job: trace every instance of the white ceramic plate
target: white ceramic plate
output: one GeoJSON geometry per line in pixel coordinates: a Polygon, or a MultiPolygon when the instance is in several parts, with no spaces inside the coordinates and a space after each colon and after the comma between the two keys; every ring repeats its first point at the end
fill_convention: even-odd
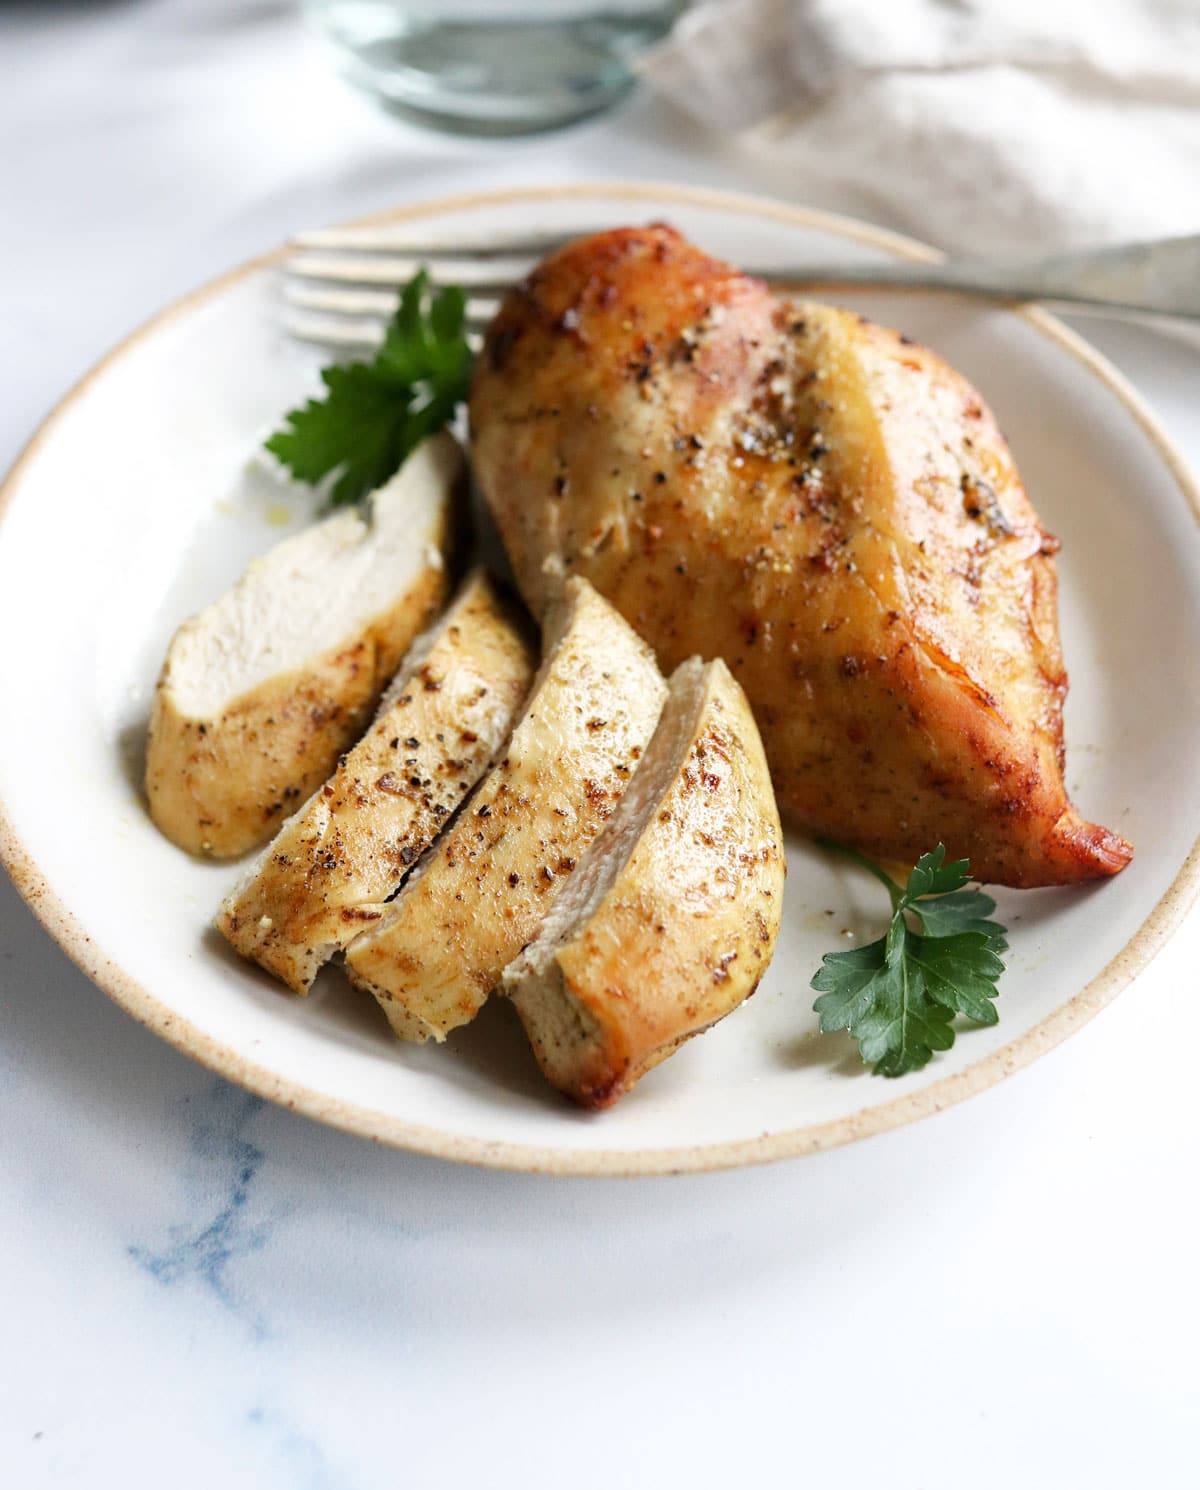
{"type": "MultiPolygon", "coordinates": [[[[206,926],[238,867],[194,862],[157,835],[143,810],[137,774],[149,696],[172,628],[235,578],[249,557],[310,517],[312,499],[285,484],[254,452],[282,412],[310,390],[321,357],[283,337],[273,255],[191,296],[136,334],[82,382],[33,439],[0,495],[0,856],[48,929],[96,982],[139,1019],[199,1060],[265,1096],[364,1135],[455,1159],[554,1172],[629,1173],[708,1168],[798,1154],[892,1127],[980,1090],[1065,1037],[1129,981],[1177,924],[1200,879],[1200,691],[1195,686],[1194,638],[1200,633],[1200,506],[1194,486],[1152,418],[1109,366],[1046,315],[1011,313],[959,298],[856,294],[846,302],[929,343],[975,381],[999,414],[1042,518],[1062,539],[1060,616],[1072,688],[1067,714],[1068,784],[1083,812],[1132,838],[1138,856],[1118,880],[1089,890],[998,894],[1013,945],[995,1029],[967,1031],[924,1071],[892,1083],[866,1074],[848,1040],[817,1035],[809,982],[823,952],[878,933],[884,903],[875,883],[792,837],[783,934],[770,972],[753,1001],[656,1071],[610,1113],[581,1115],[543,1086],[509,1010],[499,1001],[441,1049],[399,1046],[373,1004],[327,970],[309,1001],[297,1000],[234,956],[206,926]]],[[[666,217],[714,252],[756,262],[923,254],[920,246],[854,223],[759,201],[663,188],[588,186],[572,192],[515,192],[435,203],[395,214],[476,237],[489,230],[598,227],[666,217]]]]}

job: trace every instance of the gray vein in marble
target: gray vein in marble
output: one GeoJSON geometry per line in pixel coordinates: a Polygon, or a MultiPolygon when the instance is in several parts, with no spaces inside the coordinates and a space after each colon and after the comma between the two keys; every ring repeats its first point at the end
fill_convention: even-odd
{"type": "Polygon", "coordinates": [[[331,1468],[322,1449],[312,1438],[277,1410],[259,1406],[249,1410],[245,1420],[249,1427],[272,1435],[282,1462],[291,1476],[291,1484],[298,1490],[353,1490],[351,1483],[345,1476],[331,1468]]]}
{"type": "Polygon", "coordinates": [[[268,1228],[262,1220],[252,1224],[249,1214],[256,1178],[266,1155],[247,1135],[247,1131],[264,1106],[264,1100],[217,1079],[205,1096],[199,1113],[193,1113],[194,1098],[179,1103],[190,1126],[188,1145],[192,1159],[183,1177],[184,1189],[196,1212],[213,1208],[200,1222],[186,1221],[168,1227],[166,1244],[158,1247],[131,1245],[126,1250],[138,1267],[166,1287],[193,1279],[209,1289],[226,1308],[246,1321],[260,1339],[267,1334],[266,1327],[237,1287],[231,1272],[239,1261],[260,1250],[268,1239],[268,1228]],[[217,1204],[212,1208],[214,1187],[217,1204]]]}

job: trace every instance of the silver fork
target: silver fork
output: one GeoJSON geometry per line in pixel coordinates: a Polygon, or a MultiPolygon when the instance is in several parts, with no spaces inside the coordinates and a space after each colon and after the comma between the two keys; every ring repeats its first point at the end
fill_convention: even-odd
{"type": "MultiPolygon", "coordinates": [[[[578,235],[564,233],[450,240],[402,226],[322,230],[298,235],[285,262],[286,327],[297,338],[338,348],[371,348],[379,343],[384,323],[396,305],[396,291],[424,266],[435,284],[457,284],[466,289],[468,333],[476,345],[504,293],[542,257],[578,235]]],[[[964,293],[1004,302],[1042,301],[1120,314],[1143,314],[1200,320],[1200,236],[1190,236],[1019,260],[975,258],[852,264],[743,264],[783,295],[815,287],[903,287],[964,293]]]]}

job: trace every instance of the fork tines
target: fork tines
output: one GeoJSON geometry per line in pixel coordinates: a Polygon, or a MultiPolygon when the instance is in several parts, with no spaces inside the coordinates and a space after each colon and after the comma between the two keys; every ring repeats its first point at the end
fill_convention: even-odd
{"type": "Polygon", "coordinates": [[[520,237],[456,238],[449,244],[445,235],[435,236],[420,233],[401,224],[373,227],[335,228],[306,231],[295,235],[291,241],[295,249],[362,252],[373,251],[393,252],[422,259],[452,257],[456,259],[479,259],[502,258],[537,259],[563,246],[579,234],[561,233],[525,235],[520,237]]]}
{"type": "Polygon", "coordinates": [[[473,342],[495,313],[501,296],[540,258],[569,241],[570,234],[547,234],[453,240],[424,234],[403,225],[321,230],[301,233],[292,240],[293,252],[286,261],[285,324],[289,333],[303,340],[352,349],[378,346],[384,323],[395,309],[397,291],[424,267],[435,285],[459,285],[467,292],[466,320],[473,342]]]}

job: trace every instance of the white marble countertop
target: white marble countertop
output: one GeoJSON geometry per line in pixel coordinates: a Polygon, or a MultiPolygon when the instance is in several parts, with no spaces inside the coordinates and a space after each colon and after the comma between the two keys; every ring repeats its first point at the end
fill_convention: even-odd
{"type": "MultiPolygon", "coordinates": [[[[269,1106],[214,1078],[140,1029],[78,973],[0,881],[0,1423],[5,1487],[393,1490],[397,1486],[813,1485],[934,1490],[1195,1485],[1194,1416],[1199,1386],[1194,1048],[1200,1043],[1200,915],[1105,1014],[1029,1070],[941,1117],[851,1148],[765,1169],[667,1180],[565,1181],[467,1170],[374,1147],[269,1106]]],[[[0,10],[0,314],[6,357],[0,413],[0,468],[74,378],[124,332],[176,294],[301,227],[464,186],[611,176],[669,179],[804,196],[803,182],[775,180],[646,101],[560,136],[503,146],[438,139],[388,120],[342,89],[301,36],[292,5],[265,0],[116,0],[0,10]]],[[[1094,321],[1085,329],[1138,384],[1193,460],[1200,462],[1200,360],[1187,343],[1094,321]]],[[[0,726],[37,729],[17,712],[0,726]]]]}

